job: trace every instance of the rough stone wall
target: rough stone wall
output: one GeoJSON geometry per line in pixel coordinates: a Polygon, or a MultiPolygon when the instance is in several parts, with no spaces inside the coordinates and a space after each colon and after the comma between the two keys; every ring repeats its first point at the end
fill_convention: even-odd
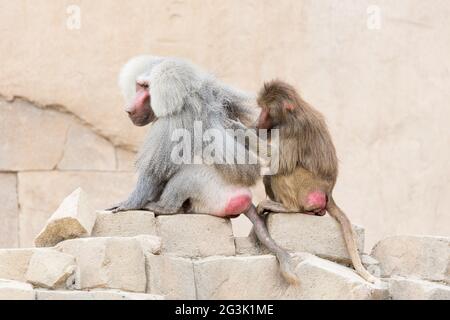
{"type": "Polygon", "coordinates": [[[105,208],[125,197],[133,185],[134,178],[133,167],[134,153],[115,146],[106,138],[94,132],[91,127],[74,115],[56,107],[41,107],[20,98],[10,102],[4,99],[0,101],[0,109],[2,133],[0,140],[1,151],[0,156],[0,201],[5,207],[1,212],[0,247],[29,247],[35,237],[62,199],[75,188],[79,186],[98,195],[93,202],[97,208],[105,208]]]}
{"type": "MultiPolygon", "coordinates": [[[[27,246],[62,198],[79,185],[97,196],[95,204],[99,209],[120,199],[132,188],[133,175],[129,168],[133,157],[127,150],[135,150],[146,130],[132,127],[122,111],[122,100],[117,89],[116,77],[121,65],[130,57],[143,53],[186,57],[214,72],[224,81],[250,91],[256,91],[264,80],[279,77],[295,83],[305,97],[325,114],[337,147],[341,169],[335,197],[354,222],[367,226],[367,242],[369,246],[385,236],[404,233],[446,235],[450,233],[450,217],[444,205],[450,190],[449,110],[450,50],[448,20],[450,5],[449,1],[436,1],[432,6],[420,0],[354,0],[212,1],[191,1],[135,0],[124,2],[108,0],[88,1],[0,0],[0,119],[0,200],[4,207],[0,214],[0,247],[27,246]],[[80,29],[67,28],[68,5],[78,5],[81,11],[80,29]],[[381,12],[380,28],[373,30],[367,27],[369,5],[377,5],[381,12]],[[11,102],[12,97],[23,97],[11,102]]],[[[242,235],[249,229],[242,219],[235,230],[242,235]]]]}

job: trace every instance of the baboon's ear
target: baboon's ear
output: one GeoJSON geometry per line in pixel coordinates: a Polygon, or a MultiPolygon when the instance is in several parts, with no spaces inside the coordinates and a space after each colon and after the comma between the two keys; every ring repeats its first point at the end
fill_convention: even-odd
{"type": "Polygon", "coordinates": [[[293,103],[287,102],[283,102],[283,106],[286,110],[291,111],[293,111],[295,107],[293,103]]]}
{"type": "Polygon", "coordinates": [[[202,80],[200,71],[196,70],[194,66],[187,62],[180,59],[167,59],[154,68],[150,76],[151,105],[157,117],[161,117],[171,115],[181,111],[188,96],[193,92],[197,92],[200,88],[202,80]]]}

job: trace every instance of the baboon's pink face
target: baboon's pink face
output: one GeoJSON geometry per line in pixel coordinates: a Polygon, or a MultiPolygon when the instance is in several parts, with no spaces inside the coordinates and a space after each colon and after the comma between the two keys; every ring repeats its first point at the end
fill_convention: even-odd
{"type": "Polygon", "coordinates": [[[144,126],[156,120],[156,117],[151,107],[151,97],[148,82],[136,82],[136,95],[134,99],[130,105],[126,107],[126,111],[134,125],[139,126],[144,126]]]}
{"type": "Polygon", "coordinates": [[[257,124],[257,128],[260,129],[270,129],[274,126],[273,125],[268,108],[263,108],[265,107],[261,108],[261,112],[258,119],[257,124]]]}

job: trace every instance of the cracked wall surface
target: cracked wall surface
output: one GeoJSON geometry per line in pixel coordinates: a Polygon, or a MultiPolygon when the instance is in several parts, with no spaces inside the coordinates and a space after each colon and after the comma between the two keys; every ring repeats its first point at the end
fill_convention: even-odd
{"type": "Polygon", "coordinates": [[[133,163],[134,153],[115,146],[105,138],[97,134],[75,116],[53,108],[42,108],[22,99],[11,101],[0,99],[1,130],[0,143],[0,201],[6,205],[2,215],[0,238],[0,246],[4,247],[31,246],[33,239],[59,204],[60,200],[79,186],[83,186],[95,195],[95,207],[105,208],[125,198],[132,188],[134,182],[133,163]]]}
{"type": "MultiPolygon", "coordinates": [[[[449,117],[450,47],[448,21],[450,3],[441,0],[431,5],[419,0],[377,1],[356,0],[282,1],[188,1],[136,0],[121,2],[109,0],[87,1],[0,1],[0,192],[0,200],[5,206],[1,212],[0,246],[28,246],[35,234],[63,198],[80,185],[98,196],[96,205],[101,208],[121,199],[132,188],[134,152],[142,141],[146,128],[133,127],[125,115],[117,85],[117,75],[123,63],[132,56],[144,53],[185,57],[206,68],[228,83],[254,93],[266,79],[282,78],[295,84],[306,99],[325,114],[335,142],[340,161],[340,174],[334,196],[354,222],[366,226],[368,246],[389,235],[408,233],[442,235],[450,235],[450,216],[445,206],[450,190],[450,134],[449,117]],[[81,29],[70,30],[66,25],[68,4],[79,5],[81,12],[81,29]],[[380,29],[372,30],[367,27],[369,5],[377,5],[381,11],[380,29]]],[[[238,235],[245,235],[250,225],[242,218],[235,224],[238,235]]],[[[258,200],[263,192],[258,188],[258,200]]]]}

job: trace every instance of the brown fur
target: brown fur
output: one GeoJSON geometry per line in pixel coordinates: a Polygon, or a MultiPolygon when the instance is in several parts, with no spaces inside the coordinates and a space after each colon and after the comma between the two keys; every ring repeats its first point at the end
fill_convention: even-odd
{"type": "Polygon", "coordinates": [[[274,123],[274,128],[280,129],[280,174],[288,174],[300,166],[320,177],[326,180],[335,181],[337,177],[338,169],[336,152],[323,116],[300,97],[293,87],[281,81],[273,81],[265,84],[258,97],[258,105],[269,108],[270,117],[274,123]],[[286,110],[282,105],[287,102],[294,104],[294,109],[291,111],[286,110]]]}
{"type": "Polygon", "coordinates": [[[301,167],[296,167],[291,174],[277,175],[264,179],[265,188],[271,190],[272,196],[269,195],[269,198],[274,201],[281,203],[288,209],[293,212],[304,212],[311,211],[315,208],[311,208],[305,205],[308,194],[314,191],[321,191],[325,193],[330,189],[330,183],[323,179],[318,178],[309,171],[301,167]]]}
{"type": "Polygon", "coordinates": [[[375,278],[366,271],[361,262],[358,252],[355,237],[349,220],[344,213],[338,208],[333,199],[332,193],[338,174],[338,162],[334,145],[324,119],[320,113],[302,99],[292,86],[281,81],[275,80],[264,85],[258,97],[258,104],[262,109],[262,113],[268,112],[270,120],[270,127],[280,130],[280,137],[279,172],[273,176],[265,176],[264,181],[266,192],[271,200],[281,203],[290,212],[311,212],[318,208],[308,207],[306,197],[312,192],[321,190],[327,197],[327,204],[326,209],[341,225],[349,253],[356,270],[367,280],[373,282],[375,278]]]}

